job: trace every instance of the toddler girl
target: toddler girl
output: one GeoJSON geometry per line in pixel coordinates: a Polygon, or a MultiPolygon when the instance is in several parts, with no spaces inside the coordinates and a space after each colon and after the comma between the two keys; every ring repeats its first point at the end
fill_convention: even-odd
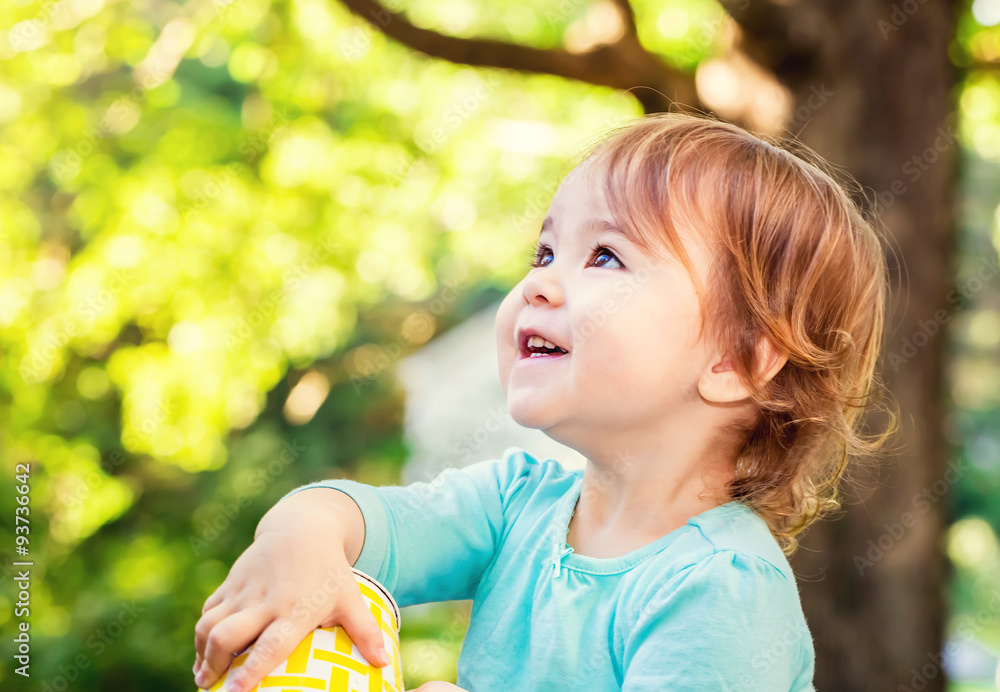
{"type": "MultiPolygon", "coordinates": [[[[381,634],[356,589],[351,565],[383,582],[400,606],[453,599],[474,599],[458,665],[458,688],[469,692],[566,690],[799,692],[813,689],[814,650],[789,561],[798,533],[838,503],[836,491],[849,455],[869,455],[893,430],[871,440],[857,432],[858,415],[870,401],[882,333],[886,272],[878,235],[817,156],[813,163],[729,123],[674,112],[641,117],[608,134],[565,179],[551,202],[527,276],[505,298],[495,318],[500,377],[512,418],[580,452],[588,461],[581,472],[512,446],[499,458],[445,470],[434,481],[379,488],[344,479],[315,482],[291,491],[264,516],[252,543],[205,606],[196,628],[198,683],[205,687],[220,676],[233,655],[260,636],[232,689],[249,690],[315,627],[342,624],[369,662],[383,663],[381,634]]],[[[457,689],[448,683],[430,683],[420,689],[457,689]]]]}

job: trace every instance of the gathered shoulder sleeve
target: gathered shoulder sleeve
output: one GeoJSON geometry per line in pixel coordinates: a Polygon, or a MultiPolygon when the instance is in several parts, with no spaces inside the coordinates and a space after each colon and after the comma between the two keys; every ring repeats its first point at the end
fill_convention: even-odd
{"type": "Polygon", "coordinates": [[[283,497],[310,488],[330,488],[346,493],[358,504],[365,522],[365,540],[355,568],[374,577],[390,591],[399,606],[438,601],[472,598],[484,572],[496,553],[508,522],[513,515],[511,507],[537,484],[542,472],[542,463],[515,447],[506,449],[501,459],[481,461],[462,468],[447,468],[431,481],[415,482],[405,486],[373,486],[347,479],[325,480],[300,486],[283,497]]]}
{"type": "Polygon", "coordinates": [[[702,692],[706,690],[739,692],[815,692],[812,683],[814,658],[812,639],[804,619],[795,582],[762,557],[733,550],[720,550],[679,571],[644,605],[625,642],[623,692],[663,689],[673,692],[702,692]]]}

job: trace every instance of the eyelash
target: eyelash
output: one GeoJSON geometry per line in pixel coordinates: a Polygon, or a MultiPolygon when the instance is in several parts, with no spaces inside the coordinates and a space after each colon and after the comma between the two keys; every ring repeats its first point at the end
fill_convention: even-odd
{"type": "MultiPolygon", "coordinates": [[[[539,245],[536,249],[529,254],[529,265],[533,268],[537,268],[541,266],[541,259],[545,250],[552,251],[547,245],[539,245]]],[[[595,253],[602,251],[613,257],[624,269],[624,265],[614,252],[609,248],[599,245],[591,246],[591,257],[595,253]]]]}

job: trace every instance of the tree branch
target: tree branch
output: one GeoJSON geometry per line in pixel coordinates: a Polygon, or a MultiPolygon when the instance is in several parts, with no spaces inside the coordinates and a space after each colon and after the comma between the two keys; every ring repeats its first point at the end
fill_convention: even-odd
{"type": "Polygon", "coordinates": [[[1000,71],[1000,60],[991,60],[976,58],[968,60],[967,64],[959,65],[959,69],[970,71],[981,71],[996,72],[1000,71]]]}
{"type": "Polygon", "coordinates": [[[426,55],[466,65],[509,69],[526,72],[552,75],[621,90],[629,90],[644,87],[632,92],[647,112],[666,111],[673,102],[701,108],[691,76],[668,65],[639,45],[635,31],[634,14],[627,0],[614,0],[622,12],[626,28],[626,35],[615,44],[601,45],[578,55],[562,49],[542,49],[491,39],[470,39],[448,36],[435,31],[416,27],[401,13],[391,11],[376,0],[340,0],[351,12],[363,18],[391,38],[426,55]]]}
{"type": "Polygon", "coordinates": [[[629,0],[612,0],[612,2],[618,9],[623,21],[626,35],[633,37],[638,41],[638,32],[634,10],[629,0]]]}
{"type": "Polygon", "coordinates": [[[820,47],[821,37],[815,32],[825,24],[817,8],[810,8],[808,2],[788,5],[778,4],[771,0],[719,0],[720,4],[739,26],[742,34],[741,49],[757,63],[775,73],[790,76],[811,71],[820,47]]]}

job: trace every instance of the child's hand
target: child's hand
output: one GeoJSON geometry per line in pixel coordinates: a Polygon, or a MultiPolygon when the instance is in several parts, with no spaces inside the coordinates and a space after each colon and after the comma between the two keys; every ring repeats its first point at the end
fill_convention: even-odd
{"type": "Polygon", "coordinates": [[[384,649],[382,633],[359,589],[350,565],[339,543],[325,533],[314,532],[262,532],[235,562],[224,582],[206,601],[200,618],[195,627],[195,682],[203,689],[210,687],[228,667],[234,657],[256,639],[257,643],[245,662],[227,679],[225,689],[243,691],[254,687],[293,652],[297,645],[315,628],[342,625],[365,658],[374,665],[389,664],[388,655],[379,660],[384,649]]]}
{"type": "Polygon", "coordinates": [[[440,681],[430,681],[413,690],[407,691],[408,692],[467,692],[467,691],[451,683],[440,681]]]}

